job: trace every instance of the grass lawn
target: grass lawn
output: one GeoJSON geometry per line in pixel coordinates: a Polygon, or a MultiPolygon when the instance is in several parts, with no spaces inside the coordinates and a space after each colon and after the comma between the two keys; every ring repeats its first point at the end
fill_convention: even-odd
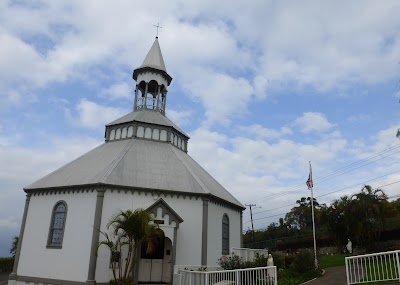
{"type": "Polygon", "coordinates": [[[325,268],[339,266],[344,266],[345,264],[345,257],[350,256],[349,254],[342,254],[338,255],[332,255],[334,256],[328,255],[321,255],[320,258],[320,268],[325,268]]]}

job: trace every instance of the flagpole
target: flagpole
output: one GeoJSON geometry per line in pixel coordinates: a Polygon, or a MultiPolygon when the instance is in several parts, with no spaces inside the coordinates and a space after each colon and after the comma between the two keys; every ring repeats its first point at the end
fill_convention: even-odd
{"type": "Polygon", "coordinates": [[[310,168],[310,172],[311,186],[310,188],[311,192],[311,200],[312,218],[313,235],[314,249],[314,258],[315,268],[318,269],[317,253],[316,242],[315,223],[314,209],[313,196],[313,187],[312,176],[312,172],[311,161],[309,161],[310,168]]]}

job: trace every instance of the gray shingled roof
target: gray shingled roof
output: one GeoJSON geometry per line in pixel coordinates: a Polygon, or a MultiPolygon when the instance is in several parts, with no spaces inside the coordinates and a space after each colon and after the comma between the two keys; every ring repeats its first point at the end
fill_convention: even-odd
{"type": "Polygon", "coordinates": [[[140,67],[135,69],[133,73],[133,79],[137,81],[137,77],[141,71],[149,70],[154,71],[156,71],[160,73],[164,76],[168,83],[168,85],[172,82],[172,77],[167,73],[165,65],[159,44],[157,36],[145,59],[140,67]]]}
{"type": "Polygon", "coordinates": [[[210,194],[243,208],[242,204],[237,200],[208,173],[186,153],[167,143],[136,139],[129,139],[105,143],[75,160],[26,187],[26,191],[57,187],[81,186],[99,183],[112,185],[153,189],[196,194],[210,194]]]}
{"type": "Polygon", "coordinates": [[[165,65],[161,51],[158,40],[158,38],[156,38],[153,44],[144,60],[142,64],[139,68],[146,67],[150,67],[158,69],[166,72],[166,68],[165,65]]]}
{"type": "Polygon", "coordinates": [[[120,118],[106,125],[107,126],[108,126],[130,122],[134,121],[141,122],[158,125],[172,127],[179,131],[180,132],[188,138],[190,137],[184,132],[170,120],[159,112],[151,110],[147,110],[143,109],[144,110],[137,110],[127,114],[120,118]]]}

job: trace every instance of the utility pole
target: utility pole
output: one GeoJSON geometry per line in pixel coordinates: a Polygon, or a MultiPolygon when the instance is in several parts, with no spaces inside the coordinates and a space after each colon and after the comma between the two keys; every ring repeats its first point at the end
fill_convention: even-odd
{"type": "Polygon", "coordinates": [[[247,204],[244,206],[249,206],[250,208],[251,221],[252,229],[253,242],[255,242],[254,228],[253,221],[252,213],[252,209],[253,205],[255,208],[256,204],[247,204]]]}

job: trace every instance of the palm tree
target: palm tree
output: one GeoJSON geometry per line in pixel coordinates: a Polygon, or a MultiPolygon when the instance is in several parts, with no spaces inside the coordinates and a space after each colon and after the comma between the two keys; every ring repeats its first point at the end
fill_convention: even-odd
{"type": "Polygon", "coordinates": [[[155,233],[156,226],[153,224],[148,224],[154,219],[145,209],[137,209],[133,211],[131,210],[121,211],[112,216],[106,227],[111,231],[109,236],[107,233],[101,232],[106,239],[98,243],[98,247],[104,245],[109,248],[112,258],[112,267],[114,280],[115,284],[122,285],[129,285],[137,283],[137,265],[139,249],[140,249],[143,242],[147,242],[148,247],[151,248],[155,233]],[[123,261],[119,260],[121,255],[122,249],[126,250],[126,256],[123,261]],[[117,263],[119,264],[117,275],[117,263]]]}
{"type": "MultiPolygon", "coordinates": [[[[327,232],[330,236],[337,247],[339,247],[344,244],[351,235],[350,233],[352,226],[354,217],[348,213],[349,209],[349,205],[351,204],[351,200],[349,196],[343,196],[336,200],[328,207],[322,208],[321,219],[322,219],[321,223],[324,225],[327,232]]],[[[357,217],[354,218],[357,219],[357,217]]]]}
{"type": "Polygon", "coordinates": [[[387,208],[387,196],[382,189],[373,189],[370,185],[365,185],[361,190],[361,192],[356,194],[351,197],[350,214],[357,219],[352,226],[353,226],[353,233],[360,244],[364,245],[378,237],[385,224],[388,215],[387,208]]]}

